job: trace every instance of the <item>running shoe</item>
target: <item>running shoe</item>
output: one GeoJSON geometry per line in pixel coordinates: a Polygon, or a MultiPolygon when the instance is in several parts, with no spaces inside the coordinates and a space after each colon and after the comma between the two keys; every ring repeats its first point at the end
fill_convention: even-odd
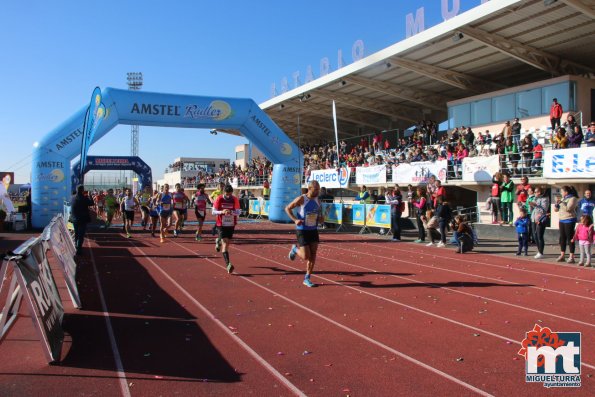
{"type": "Polygon", "coordinates": [[[534,257],[535,259],[539,259],[543,258],[543,254],[539,253],[537,253],[534,257]]]}
{"type": "Polygon", "coordinates": [[[413,242],[415,243],[423,243],[424,241],[420,239],[418,239],[413,242]]]}
{"type": "Polygon", "coordinates": [[[176,229],[175,230],[174,228],[173,235],[176,239],[178,236],[178,230],[176,229]]]}
{"type": "Polygon", "coordinates": [[[441,242],[440,242],[435,246],[439,248],[445,247],[445,243],[441,242]]]}
{"type": "Polygon", "coordinates": [[[127,233],[126,238],[130,239],[131,238],[131,234],[127,233]]]}
{"type": "Polygon", "coordinates": [[[393,242],[397,242],[401,241],[399,238],[395,237],[393,237],[392,240],[393,242]]]}
{"type": "Polygon", "coordinates": [[[195,240],[197,241],[201,241],[202,239],[201,235],[198,233],[196,233],[195,236],[195,240]]]}
{"type": "Polygon", "coordinates": [[[226,268],[229,275],[230,274],[233,272],[234,268],[234,266],[230,263],[228,263],[226,268]]]}
{"type": "Polygon", "coordinates": [[[144,227],[146,226],[146,222],[144,221],[145,220],[141,221],[141,226],[144,227]]]}
{"type": "Polygon", "coordinates": [[[220,252],[221,246],[221,241],[218,237],[216,240],[215,247],[216,251],[219,252],[220,252]]]}
{"type": "Polygon", "coordinates": [[[303,284],[308,287],[310,288],[312,287],[316,287],[316,284],[312,283],[309,277],[305,277],[303,281],[303,284]]]}
{"type": "Polygon", "coordinates": [[[163,243],[165,242],[165,238],[164,240],[163,235],[160,239],[160,242],[163,243]]]}
{"type": "Polygon", "coordinates": [[[435,244],[431,242],[425,245],[429,247],[434,245],[435,244]]]}
{"type": "Polygon", "coordinates": [[[293,261],[295,259],[297,252],[297,245],[294,244],[290,250],[288,256],[289,259],[293,261]]]}

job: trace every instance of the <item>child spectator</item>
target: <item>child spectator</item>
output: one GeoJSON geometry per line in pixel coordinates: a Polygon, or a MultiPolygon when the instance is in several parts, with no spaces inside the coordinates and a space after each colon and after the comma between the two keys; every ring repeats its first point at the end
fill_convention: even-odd
{"type": "Polygon", "coordinates": [[[594,239],[594,229],[592,220],[589,215],[582,215],[579,224],[577,225],[575,233],[573,239],[570,241],[574,242],[578,240],[579,244],[580,258],[578,264],[580,266],[591,267],[591,249],[594,239]]]}
{"type": "Polygon", "coordinates": [[[529,229],[529,220],[526,208],[522,207],[519,210],[519,216],[514,223],[518,237],[518,248],[516,254],[517,256],[521,255],[521,254],[524,249],[524,255],[528,256],[529,229]]]}

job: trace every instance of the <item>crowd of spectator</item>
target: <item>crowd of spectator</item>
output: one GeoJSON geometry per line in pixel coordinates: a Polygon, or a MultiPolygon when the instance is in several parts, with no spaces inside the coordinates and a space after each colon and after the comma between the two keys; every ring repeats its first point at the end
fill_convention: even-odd
{"type": "Polygon", "coordinates": [[[270,181],[272,174],[273,164],[265,158],[257,157],[252,159],[248,165],[243,168],[239,165],[236,165],[235,162],[223,164],[218,170],[209,171],[201,170],[194,176],[186,176],[182,178],[183,185],[188,187],[193,186],[199,183],[204,183],[208,186],[221,182],[230,184],[236,179],[238,184],[243,186],[254,185],[261,185],[266,181],[270,181]]]}

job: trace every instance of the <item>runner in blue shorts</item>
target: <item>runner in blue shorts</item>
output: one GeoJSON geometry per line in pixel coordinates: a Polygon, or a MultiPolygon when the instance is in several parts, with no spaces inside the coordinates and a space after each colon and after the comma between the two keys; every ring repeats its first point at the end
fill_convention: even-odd
{"type": "Polygon", "coordinates": [[[297,197],[284,209],[288,215],[296,225],[296,232],[298,243],[293,245],[288,255],[290,260],[294,260],[296,255],[306,261],[307,267],[306,273],[303,284],[308,287],[313,287],[317,286],[309,280],[315,264],[317,250],[319,242],[318,225],[324,222],[318,197],[320,189],[320,184],[316,181],[311,181],[308,185],[308,189],[307,193],[297,197]],[[293,211],[297,208],[297,217],[293,211]]]}
{"type": "Polygon", "coordinates": [[[157,201],[158,209],[160,220],[160,241],[163,243],[167,235],[171,217],[172,213],[172,205],[173,199],[171,194],[169,191],[169,184],[164,184],[163,188],[163,192],[159,194],[157,201]]]}

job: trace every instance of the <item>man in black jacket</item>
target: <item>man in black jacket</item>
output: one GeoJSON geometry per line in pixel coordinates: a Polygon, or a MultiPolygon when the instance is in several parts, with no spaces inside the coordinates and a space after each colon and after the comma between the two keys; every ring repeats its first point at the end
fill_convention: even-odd
{"type": "Polygon", "coordinates": [[[76,254],[81,256],[82,252],[82,248],[86,231],[87,224],[92,220],[88,209],[95,204],[93,202],[89,197],[84,194],[84,186],[78,185],[76,194],[71,199],[71,212],[70,219],[74,226],[76,254]]]}

